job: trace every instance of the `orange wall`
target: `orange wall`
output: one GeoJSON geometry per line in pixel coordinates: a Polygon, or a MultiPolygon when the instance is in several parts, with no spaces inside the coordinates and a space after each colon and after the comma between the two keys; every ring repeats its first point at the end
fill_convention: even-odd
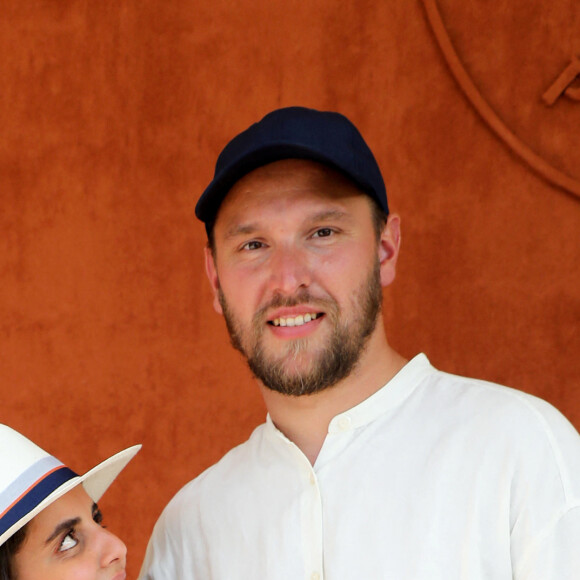
{"type": "MultiPolygon", "coordinates": [[[[124,0],[41,0],[3,3],[0,9],[0,390],[0,419],[25,433],[77,469],[85,469],[123,447],[141,441],[144,449],[102,502],[107,523],[126,540],[130,551],[130,577],[135,578],[152,525],[166,502],[185,483],[243,439],[265,416],[264,406],[241,359],[229,345],[223,321],[213,310],[201,260],[205,232],[193,213],[196,199],[211,177],[216,155],[228,139],[274,107],[297,104],[342,111],[354,120],[373,148],[385,175],[392,208],[403,216],[403,247],[397,283],[384,295],[389,339],[408,358],[423,350],[441,369],[502,382],[549,399],[580,428],[579,362],[580,206],[577,194],[556,186],[528,167],[482,120],[454,80],[433,36],[422,1],[342,0],[284,1],[124,0]]],[[[502,72],[486,78],[484,67],[498,52],[485,53],[485,31],[447,12],[467,61],[478,66],[479,82],[496,89],[514,72],[506,58],[502,72]]],[[[572,127],[580,127],[580,104],[569,99],[553,105],[572,127]]],[[[512,111],[525,112],[526,103],[512,105],[512,111]]]]}

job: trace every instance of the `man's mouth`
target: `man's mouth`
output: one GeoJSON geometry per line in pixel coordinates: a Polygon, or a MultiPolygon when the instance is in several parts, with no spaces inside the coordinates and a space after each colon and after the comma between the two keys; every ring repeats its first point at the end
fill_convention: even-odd
{"type": "Polygon", "coordinates": [[[317,318],[323,314],[321,313],[304,313],[306,314],[301,314],[294,317],[281,317],[268,322],[274,326],[289,327],[301,326],[317,318]]]}

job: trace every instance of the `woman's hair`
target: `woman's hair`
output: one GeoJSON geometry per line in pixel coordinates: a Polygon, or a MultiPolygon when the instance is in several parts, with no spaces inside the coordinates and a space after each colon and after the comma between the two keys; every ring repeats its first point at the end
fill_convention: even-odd
{"type": "Polygon", "coordinates": [[[0,546],[0,580],[15,580],[13,565],[14,557],[17,553],[22,545],[26,536],[27,526],[26,524],[0,546]]]}

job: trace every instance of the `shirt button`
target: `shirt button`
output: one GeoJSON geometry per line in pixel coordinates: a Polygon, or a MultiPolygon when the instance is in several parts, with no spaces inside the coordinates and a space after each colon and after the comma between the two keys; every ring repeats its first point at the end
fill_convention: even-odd
{"type": "Polygon", "coordinates": [[[309,480],[311,485],[315,485],[316,481],[315,475],[312,471],[310,474],[309,480]]]}
{"type": "Polygon", "coordinates": [[[350,417],[348,416],[343,416],[339,418],[338,425],[341,430],[344,431],[348,430],[351,426],[352,421],[350,417]]]}
{"type": "Polygon", "coordinates": [[[317,572],[313,572],[311,576],[311,580],[320,580],[320,574],[317,572]]]}

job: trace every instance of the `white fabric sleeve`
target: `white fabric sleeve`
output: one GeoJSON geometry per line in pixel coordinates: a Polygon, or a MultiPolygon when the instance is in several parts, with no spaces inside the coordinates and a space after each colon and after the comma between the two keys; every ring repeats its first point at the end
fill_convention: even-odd
{"type": "Polygon", "coordinates": [[[553,525],[546,530],[529,549],[526,557],[518,569],[514,570],[514,579],[519,580],[578,580],[580,576],[580,505],[572,508],[556,519],[553,525]]]}
{"type": "Polygon", "coordinates": [[[156,524],[149,542],[138,580],[185,580],[180,574],[176,568],[176,563],[179,562],[180,556],[176,553],[175,546],[171,540],[168,527],[165,520],[165,512],[160,518],[156,524]]]}

